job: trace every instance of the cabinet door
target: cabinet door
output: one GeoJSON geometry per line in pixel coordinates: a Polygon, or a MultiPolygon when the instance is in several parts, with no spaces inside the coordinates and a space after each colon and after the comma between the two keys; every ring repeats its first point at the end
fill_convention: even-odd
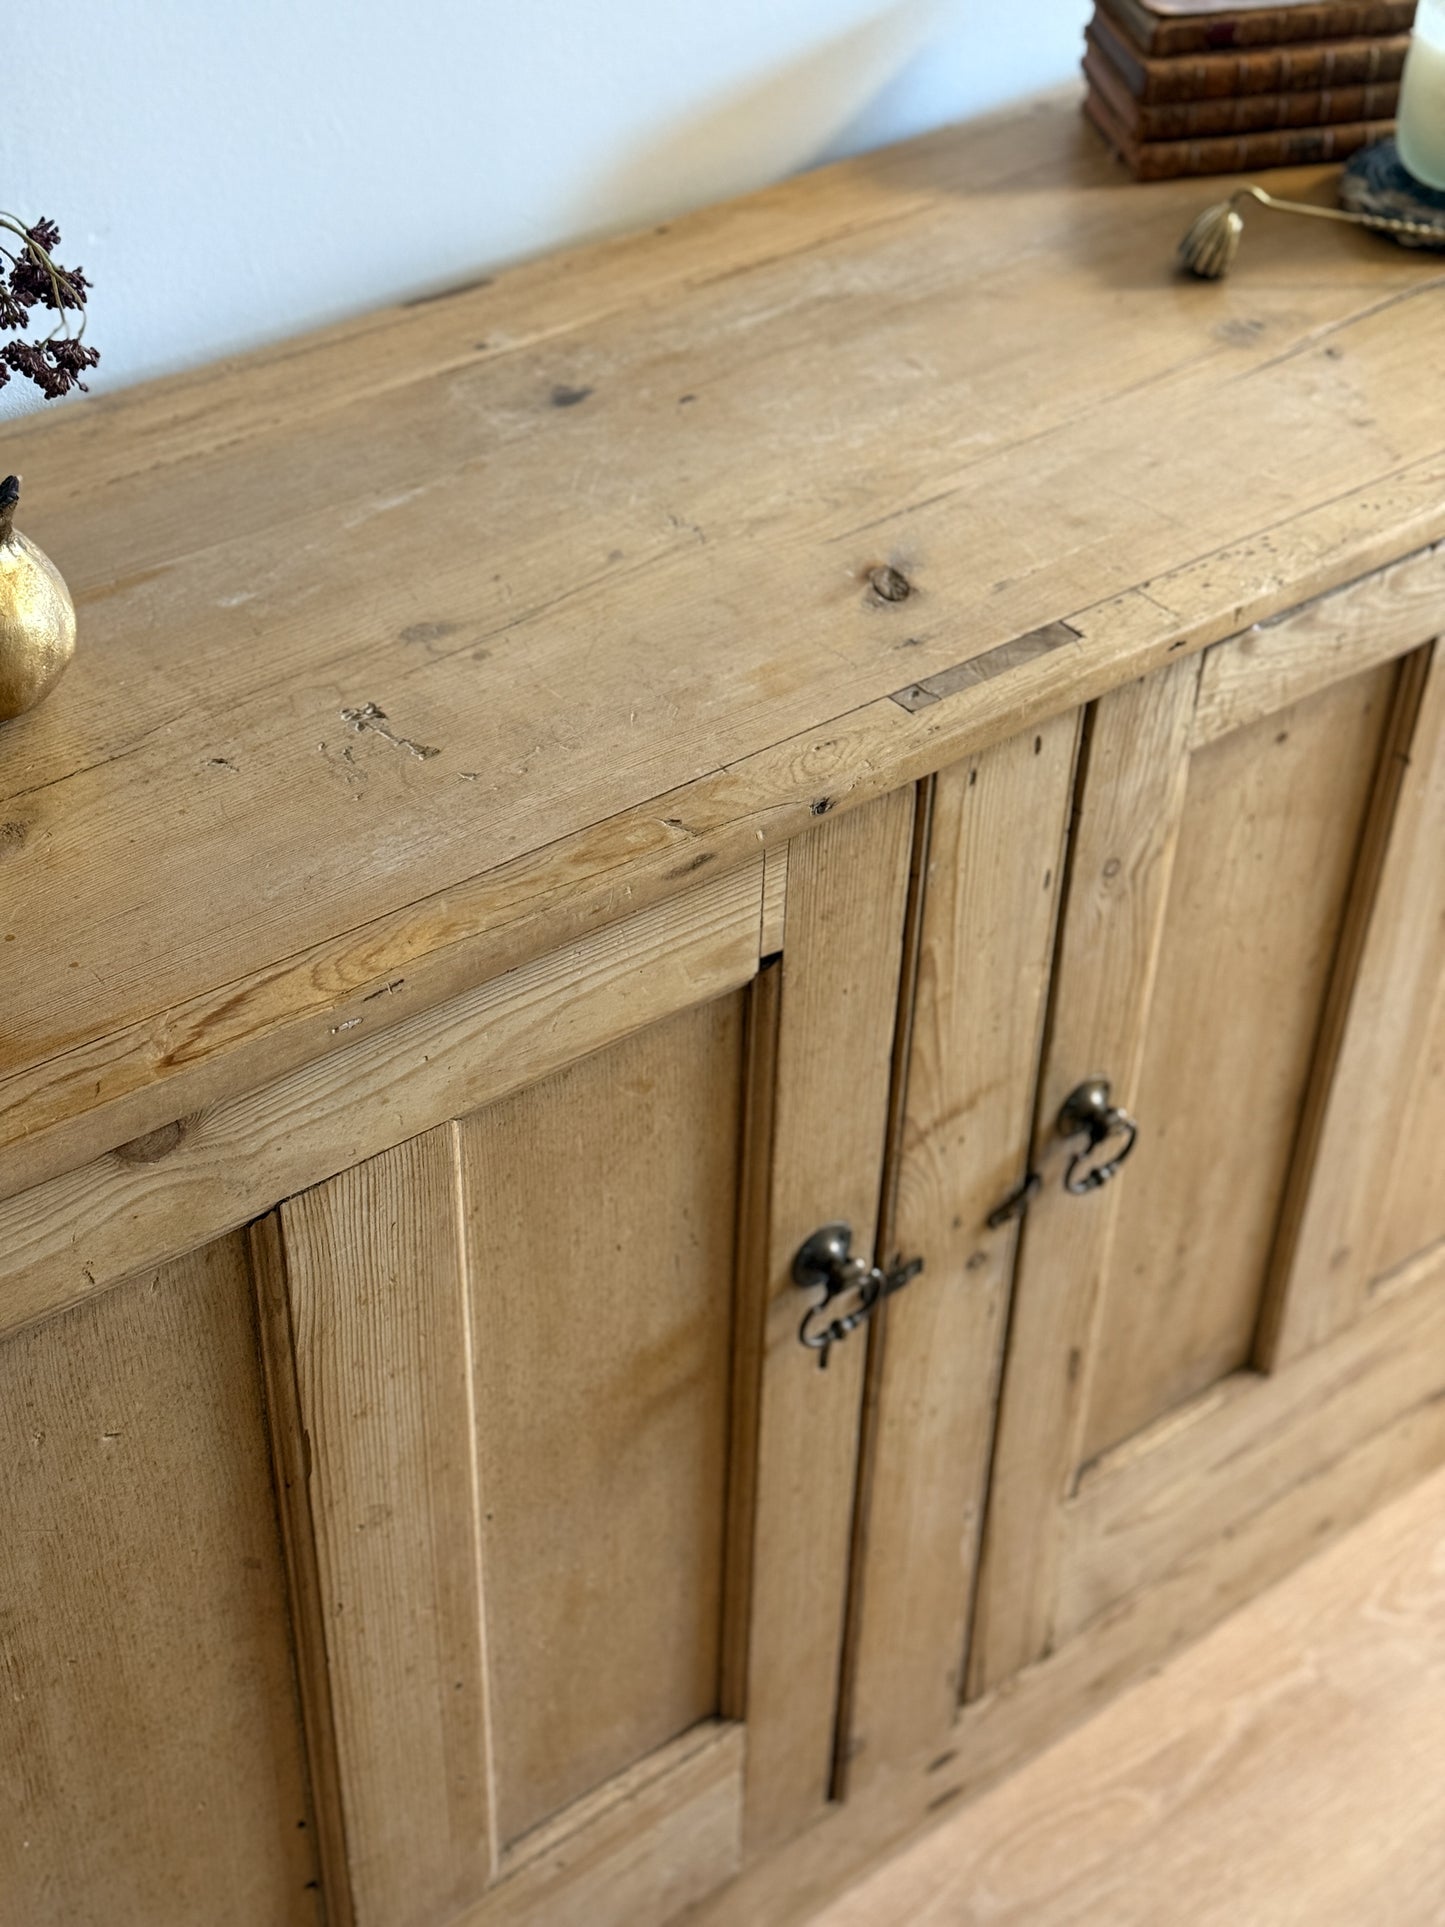
{"type": "Polygon", "coordinates": [[[855,1592],[852,1690],[844,1710],[846,1790],[853,1799],[922,1750],[943,1753],[958,1714],[1017,1226],[988,1230],[985,1220],[1026,1166],[1079,735],[1078,715],[1067,715],[942,772],[931,787],[897,1176],[884,1230],[888,1251],[926,1257],[922,1276],[884,1306],[873,1331],[874,1421],[864,1480],[866,1499],[855,1592]]]}
{"type": "Polygon", "coordinates": [[[313,1727],[326,1735],[336,1872],[362,1927],[450,1921],[664,1922],[733,1875],[747,1852],[808,1820],[827,1800],[851,1518],[862,1351],[822,1372],[796,1341],[801,1302],[787,1275],[793,1251],[823,1216],[846,1215],[869,1246],[881,1172],[913,800],[905,794],[821,828],[789,851],[781,957],[762,969],[761,865],[753,881],[751,951],[740,978],[662,1015],[639,982],[627,1034],[534,1077],[514,1068],[506,1090],[288,1200],[254,1235],[264,1273],[277,1408],[292,1404],[290,1536],[306,1569],[302,1640],[313,1727]]]}
{"type": "Polygon", "coordinates": [[[643,1927],[669,1920],[830,1801],[865,1349],[840,1344],[825,1373],[797,1340],[804,1299],[791,1280],[792,1254],[820,1222],[843,1217],[871,1255],[882,1173],[914,814],[908,790],[835,819],[754,863],[374,1035],[353,1026],[333,1056],[0,1204],[0,1335],[6,1529],[0,1540],[0,1644],[11,1685],[0,1712],[0,1888],[30,1923],[326,1920],[375,1927],[499,1921],[643,1927]]]}
{"type": "Polygon", "coordinates": [[[1441,696],[1427,650],[1398,663],[1303,647],[1287,626],[1111,693],[1090,715],[1036,1123],[1034,1160],[1046,1180],[1023,1225],[967,1691],[976,1698],[1077,1640],[1072,1687],[1055,1668],[1055,1719],[1280,1572],[1324,1533],[1445,1456],[1445,1269],[1429,1257],[1409,1268],[1408,1290],[1371,1292],[1381,1273],[1443,1230],[1429,1037],[1437,1026],[1441,957],[1441,696]],[[1112,1180],[1076,1196],[1062,1186],[1056,1118],[1076,1085],[1102,1075],[1138,1123],[1138,1145],[1112,1180]],[[1355,1158],[1380,1187],[1361,1196],[1355,1158]]]}

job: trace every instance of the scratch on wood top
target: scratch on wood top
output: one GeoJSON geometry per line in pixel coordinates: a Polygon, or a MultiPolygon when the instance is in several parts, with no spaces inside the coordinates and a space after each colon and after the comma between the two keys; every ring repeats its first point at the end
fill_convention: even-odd
{"type": "Polygon", "coordinates": [[[977,656],[891,694],[891,700],[906,710],[916,712],[948,696],[1031,662],[1066,644],[1082,641],[1082,633],[1067,622],[1059,621],[1026,633],[977,656]]]}

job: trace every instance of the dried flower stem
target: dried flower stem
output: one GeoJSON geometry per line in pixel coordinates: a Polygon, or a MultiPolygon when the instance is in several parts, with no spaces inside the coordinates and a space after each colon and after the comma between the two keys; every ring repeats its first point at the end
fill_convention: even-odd
{"type": "Polygon", "coordinates": [[[29,224],[0,210],[0,237],[16,237],[18,248],[0,238],[0,263],[8,263],[8,274],[0,270],[0,333],[17,337],[0,344],[0,387],[16,372],[33,382],[47,399],[57,399],[74,387],[85,388],[83,374],[98,363],[98,353],[84,343],[88,286],[82,269],[61,267],[50,252],[62,239],[57,225],[46,217],[29,224]],[[53,310],[57,320],[49,330],[33,339],[27,338],[36,307],[53,310]],[[72,316],[79,313],[79,326],[74,325],[72,316]]]}
{"type": "MultiPolygon", "coordinates": [[[[66,334],[78,339],[83,337],[87,318],[84,298],[65,271],[57,266],[47,250],[35,240],[25,225],[15,216],[0,209],[0,231],[7,231],[19,237],[24,245],[24,250],[49,279],[54,295],[54,306],[58,312],[66,334]],[[72,310],[80,312],[80,328],[72,330],[69,317],[72,310]]],[[[0,242],[0,254],[14,263],[18,256],[0,242]]],[[[46,340],[54,339],[56,330],[52,329],[46,340]]]]}

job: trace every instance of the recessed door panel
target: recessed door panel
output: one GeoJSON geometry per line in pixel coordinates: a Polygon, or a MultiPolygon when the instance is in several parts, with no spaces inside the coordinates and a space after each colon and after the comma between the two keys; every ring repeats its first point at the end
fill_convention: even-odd
{"type": "MultiPolygon", "coordinates": [[[[1250,1359],[1280,1206],[1396,670],[1390,665],[1333,686],[1198,749],[1192,757],[1133,1107],[1142,1133],[1127,1168],[1127,1205],[1115,1216],[1082,1450],[1085,1461],[1120,1442],[1250,1359]]],[[[1080,1077],[1108,1064],[1079,1064],[1080,1077]]]]}
{"type": "Polygon", "coordinates": [[[504,1845],[718,1709],[743,1014],[737,995],[669,1019],[461,1123],[459,1177],[474,1350],[475,1423],[498,1830],[504,1845]]]}

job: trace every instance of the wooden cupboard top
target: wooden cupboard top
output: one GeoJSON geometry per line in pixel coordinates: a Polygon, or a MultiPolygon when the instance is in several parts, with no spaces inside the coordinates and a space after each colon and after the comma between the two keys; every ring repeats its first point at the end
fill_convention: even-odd
{"type": "MultiPolygon", "coordinates": [[[[811,821],[1445,536],[1445,385],[1435,379],[1445,280],[1439,262],[1346,230],[1254,214],[1234,278],[1206,286],[1170,274],[1176,236],[1219,182],[1134,186],[1080,124],[1073,94],[822,171],[642,234],[539,261],[261,353],[7,425],[2,464],[25,475],[22,524],[66,572],[79,607],[80,655],[52,699],[0,735],[0,1193],[320,1053],[787,837],[811,821]]],[[[1318,170],[1278,178],[1282,192],[1329,192],[1318,170]]]]}

